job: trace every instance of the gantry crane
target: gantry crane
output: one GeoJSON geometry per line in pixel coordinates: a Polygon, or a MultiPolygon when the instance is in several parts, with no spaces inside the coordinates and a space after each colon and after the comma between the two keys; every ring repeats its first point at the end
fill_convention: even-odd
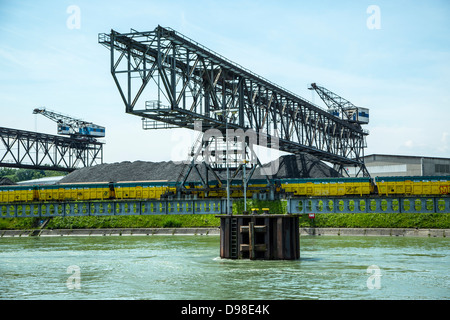
{"type": "Polygon", "coordinates": [[[100,138],[105,137],[105,127],[100,126],[86,121],[70,117],[54,111],[50,111],[44,108],[36,108],[33,110],[33,114],[41,114],[57,123],[57,133],[63,135],[68,135],[74,138],[79,139],[95,140],[95,138],[100,138]]]}
{"type": "MultiPolygon", "coordinates": [[[[125,112],[140,117],[143,121],[143,129],[162,129],[178,127],[195,130],[195,122],[201,121],[201,131],[209,134],[214,143],[210,144],[209,139],[202,140],[202,146],[219,155],[221,139],[228,146],[227,132],[233,130],[236,139],[245,139],[245,148],[251,150],[255,145],[294,154],[307,153],[327,162],[340,167],[363,167],[363,150],[366,146],[365,137],[367,133],[358,123],[347,121],[311,103],[305,99],[235,63],[171,28],[157,26],[154,30],[141,32],[132,29],[129,33],[121,33],[114,30],[109,33],[99,33],[99,43],[110,50],[110,70],[125,106],[125,112]]],[[[242,158],[249,161],[252,170],[260,166],[258,162],[251,159],[252,152],[247,152],[242,158]]],[[[213,162],[214,170],[220,172],[229,168],[230,163],[226,162],[224,166],[218,161],[213,162]]],[[[237,161],[231,164],[237,171],[242,162],[237,161]]],[[[347,119],[351,111],[344,108],[347,119]]],[[[363,121],[364,116],[358,116],[357,121],[363,121]]],[[[203,158],[203,162],[208,163],[207,156],[203,158]]],[[[271,172],[276,172],[276,166],[271,172]]]]}
{"type": "Polygon", "coordinates": [[[369,120],[369,109],[365,108],[357,107],[347,100],[334,93],[327,89],[323,87],[317,86],[316,83],[312,83],[310,90],[315,90],[319,96],[324,102],[327,106],[330,113],[339,118],[359,125],[364,124],[368,124],[369,120]]]}
{"type": "MultiPolygon", "coordinates": [[[[326,105],[330,113],[336,117],[350,123],[363,133],[363,137],[367,136],[369,131],[361,129],[361,125],[368,124],[369,122],[369,109],[356,106],[349,101],[323,87],[317,86],[316,83],[312,83],[309,89],[311,90],[315,90],[326,105]]],[[[359,141],[364,145],[360,149],[360,153],[355,153],[355,157],[359,164],[359,172],[355,174],[357,177],[360,172],[365,176],[370,176],[370,175],[364,163],[364,147],[366,147],[365,138],[359,141]]],[[[339,172],[348,174],[344,165],[343,164],[335,165],[334,168],[339,172]]]]}

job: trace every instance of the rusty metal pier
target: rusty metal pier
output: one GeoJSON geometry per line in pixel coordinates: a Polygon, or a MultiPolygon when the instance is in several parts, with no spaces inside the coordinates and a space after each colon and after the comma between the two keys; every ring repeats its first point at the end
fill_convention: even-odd
{"type": "Polygon", "coordinates": [[[280,260],[295,260],[300,258],[299,215],[273,214],[263,214],[257,215],[251,214],[249,215],[223,215],[217,216],[221,219],[220,230],[220,254],[221,258],[234,259],[251,259],[280,260]]]}

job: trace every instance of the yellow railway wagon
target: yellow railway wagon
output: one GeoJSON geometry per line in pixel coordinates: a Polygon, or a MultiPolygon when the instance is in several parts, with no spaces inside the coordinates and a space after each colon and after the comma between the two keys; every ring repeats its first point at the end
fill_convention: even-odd
{"type": "Polygon", "coordinates": [[[134,182],[119,182],[114,184],[114,188],[115,194],[116,199],[160,199],[162,195],[164,195],[170,192],[175,192],[175,188],[173,184],[166,181],[138,181],[134,182]]]}
{"type": "Polygon", "coordinates": [[[366,195],[370,194],[374,192],[374,184],[373,184],[371,179],[369,178],[362,178],[359,180],[354,180],[353,178],[349,178],[354,181],[346,182],[345,185],[345,195],[366,195]]]}
{"type": "MultiPolygon", "coordinates": [[[[185,189],[186,190],[182,189],[187,195],[196,195],[198,199],[199,198],[205,198],[205,192],[203,188],[203,185],[199,182],[187,182],[185,185],[185,189]]],[[[210,193],[208,197],[212,197],[210,193]]]]}
{"type": "Polygon", "coordinates": [[[281,179],[279,182],[282,189],[287,193],[289,193],[295,196],[334,196],[357,195],[366,195],[372,193],[374,190],[374,186],[370,178],[332,178],[328,179],[281,179]]]}
{"type": "Polygon", "coordinates": [[[13,202],[28,202],[36,200],[36,187],[32,186],[19,186],[14,185],[10,186],[0,186],[0,202],[4,203],[13,202]]]}
{"type": "Polygon", "coordinates": [[[45,186],[37,186],[37,199],[40,201],[58,201],[63,200],[64,190],[61,186],[57,185],[47,185],[45,186]]]}
{"type": "Polygon", "coordinates": [[[450,177],[432,176],[415,176],[411,177],[376,177],[375,179],[379,195],[415,195],[419,196],[424,195],[446,195],[449,193],[450,177]]]}
{"type": "Polygon", "coordinates": [[[294,195],[305,196],[309,195],[312,196],[314,192],[314,184],[311,182],[300,183],[290,182],[284,181],[281,185],[281,189],[285,191],[287,193],[294,195]]]}
{"type": "MultiPolygon", "coordinates": [[[[261,190],[266,191],[268,190],[267,185],[267,181],[260,179],[250,180],[247,186],[246,193],[246,197],[251,198],[255,193],[259,193],[261,190]]],[[[212,181],[213,184],[209,186],[211,188],[208,193],[208,197],[219,198],[223,198],[227,197],[226,181],[222,181],[222,188],[218,188],[217,181],[212,181]]],[[[242,181],[231,181],[230,188],[230,198],[244,198],[244,193],[242,181]]],[[[197,188],[202,188],[201,184],[198,184],[197,188]]]]}
{"type": "Polygon", "coordinates": [[[221,188],[216,180],[212,181],[211,181],[208,189],[206,194],[205,188],[201,182],[187,182],[185,186],[186,192],[187,194],[192,195],[196,195],[197,197],[202,199],[207,197],[210,198],[220,198],[225,197],[227,196],[225,186],[226,188],[226,182],[221,182],[223,183],[222,188],[221,188]]]}
{"type": "Polygon", "coordinates": [[[59,200],[72,200],[76,201],[81,200],[100,200],[109,199],[113,197],[113,190],[112,185],[106,182],[101,183],[83,183],[65,184],[61,184],[61,189],[62,194],[59,200]]]}
{"type": "MultiPolygon", "coordinates": [[[[219,187],[219,184],[217,180],[213,180],[209,182],[208,198],[223,198],[227,197],[226,181],[222,181],[222,187],[219,187]]],[[[267,191],[267,181],[260,179],[256,179],[250,181],[247,186],[247,197],[250,198],[254,193],[258,193],[262,190],[267,191]]],[[[198,198],[206,198],[205,189],[200,182],[187,182],[185,186],[187,194],[193,195],[197,195],[198,198]]],[[[231,181],[230,188],[230,198],[244,198],[244,191],[242,185],[242,181],[236,180],[231,181]]]]}
{"type": "MultiPolygon", "coordinates": [[[[210,198],[226,198],[227,196],[226,185],[226,181],[221,181],[222,185],[221,188],[219,182],[216,180],[212,180],[214,181],[209,181],[209,186],[208,184],[209,189],[206,195],[210,198]]],[[[197,189],[199,190],[197,194],[201,198],[202,198],[206,197],[203,186],[200,182],[196,182],[194,183],[189,183],[191,189],[197,189]]],[[[230,187],[230,197],[232,197],[233,192],[230,187]]]]}
{"type": "MultiPolygon", "coordinates": [[[[248,185],[247,186],[247,190],[246,194],[247,198],[252,197],[256,192],[256,194],[260,193],[260,189],[262,191],[269,191],[268,188],[267,181],[262,179],[260,179],[256,180],[250,181],[248,185]]],[[[239,196],[242,197],[244,196],[244,193],[242,188],[242,191],[239,196]]]]}

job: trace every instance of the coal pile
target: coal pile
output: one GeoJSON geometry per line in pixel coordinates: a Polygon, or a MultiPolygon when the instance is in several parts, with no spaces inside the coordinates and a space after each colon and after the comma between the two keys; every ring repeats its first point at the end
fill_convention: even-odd
{"type": "Polygon", "coordinates": [[[151,162],[139,161],[131,162],[128,161],[124,162],[108,164],[103,164],[91,167],[83,168],[77,170],[69,174],[58,183],[96,182],[107,182],[130,181],[166,180],[172,181],[176,181],[183,167],[183,164],[170,161],[168,162],[151,162]]]}
{"type": "MultiPolygon", "coordinates": [[[[101,182],[136,181],[161,180],[177,181],[182,170],[186,170],[187,163],[169,161],[165,162],[151,162],[139,161],[131,162],[127,161],[118,163],[105,164],[79,169],[67,175],[59,183],[101,182]]],[[[340,177],[339,173],[315,157],[306,153],[283,156],[279,158],[278,163],[275,162],[264,165],[263,168],[269,168],[272,164],[272,168],[278,169],[272,178],[313,178],[340,177]]],[[[265,178],[264,172],[261,172],[261,168],[257,168],[252,177],[254,179],[261,179],[265,178]]],[[[200,181],[198,174],[196,170],[192,170],[187,181],[200,181]]],[[[205,177],[205,167],[201,164],[197,164],[198,171],[205,177]]],[[[226,171],[218,173],[220,178],[226,179],[226,171]]],[[[213,175],[209,174],[210,179],[213,179],[213,175]]],[[[240,174],[235,178],[241,178],[240,174]]],[[[234,170],[230,170],[231,174],[234,170]]]]}

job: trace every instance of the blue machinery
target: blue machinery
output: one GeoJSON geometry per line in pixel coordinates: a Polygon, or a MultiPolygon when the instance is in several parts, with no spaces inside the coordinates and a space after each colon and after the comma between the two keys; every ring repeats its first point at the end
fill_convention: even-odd
{"type": "Polygon", "coordinates": [[[103,142],[97,141],[97,138],[101,138],[105,136],[105,128],[85,121],[69,117],[49,110],[37,108],[33,110],[33,114],[41,114],[57,123],[57,131],[58,135],[52,135],[43,133],[0,127],[0,167],[7,167],[71,172],[81,167],[88,167],[103,163],[103,142]]]}
{"type": "MultiPolygon", "coordinates": [[[[84,201],[50,202],[6,203],[0,203],[0,218],[26,217],[57,217],[133,215],[204,214],[226,214],[226,199],[203,199],[201,200],[144,200],[84,201]]],[[[291,214],[328,213],[436,213],[450,213],[450,197],[340,197],[312,197],[310,198],[293,198],[282,201],[287,201],[287,213],[291,214]]]]}

